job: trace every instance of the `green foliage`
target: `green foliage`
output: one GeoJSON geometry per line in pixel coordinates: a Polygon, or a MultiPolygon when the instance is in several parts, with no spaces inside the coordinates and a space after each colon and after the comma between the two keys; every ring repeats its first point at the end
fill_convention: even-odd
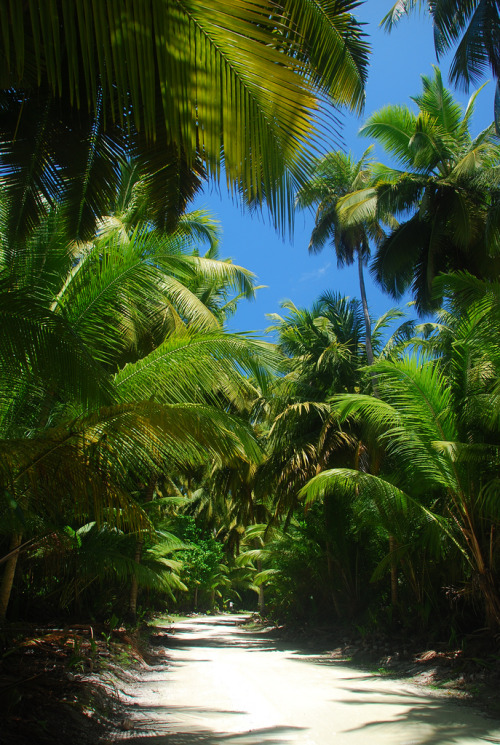
{"type": "MultiPolygon", "coordinates": [[[[488,338],[497,337],[498,299],[494,292],[483,286],[483,298],[464,307],[458,295],[452,304],[461,306],[461,315],[447,314],[448,329],[438,331],[437,337],[452,338],[442,359],[421,355],[379,362],[372,368],[377,377],[377,398],[357,394],[337,396],[335,400],[341,420],[355,417],[363,423],[366,435],[383,447],[385,455],[379,475],[356,469],[338,468],[323,472],[310,481],[302,493],[309,502],[339,491],[354,500],[371,500],[382,525],[395,542],[395,547],[374,573],[376,578],[396,564],[401,565],[418,601],[427,592],[425,580],[418,580],[419,568],[429,561],[456,576],[458,566],[467,594],[483,604],[484,621],[493,630],[500,622],[500,594],[495,579],[498,561],[495,535],[499,517],[492,500],[498,489],[497,479],[499,451],[498,421],[491,411],[497,411],[497,385],[499,366],[498,344],[488,344],[488,338]],[[455,572],[451,568],[450,561],[455,561],[455,572]]],[[[468,286],[463,277],[449,277],[447,283],[457,288],[468,286]]],[[[468,295],[477,280],[471,278],[468,295]]]]}
{"type": "Polygon", "coordinates": [[[376,591],[369,587],[369,566],[380,550],[381,536],[367,529],[359,519],[359,511],[351,506],[348,501],[330,498],[322,504],[316,504],[300,517],[293,520],[285,531],[275,531],[265,543],[261,550],[246,550],[242,555],[242,559],[260,560],[262,567],[256,573],[254,581],[257,586],[265,584],[266,602],[266,612],[279,619],[286,619],[293,623],[332,620],[345,622],[357,615],[375,598],[376,591]]]}
{"type": "Polygon", "coordinates": [[[179,515],[176,519],[174,526],[174,532],[191,546],[179,554],[183,562],[181,577],[187,588],[189,595],[189,600],[183,598],[181,603],[191,602],[194,609],[206,608],[210,609],[216,602],[216,597],[220,596],[222,588],[228,585],[226,566],[222,563],[224,550],[222,544],[206,531],[198,526],[194,518],[187,515],[179,515]]]}
{"type": "Polygon", "coordinates": [[[316,112],[326,93],[337,104],[360,110],[362,106],[369,49],[359,23],[352,14],[358,3],[349,0],[333,3],[322,0],[251,0],[229,3],[218,0],[148,0],[139,4],[129,0],[118,11],[112,0],[95,3],[84,0],[49,0],[17,7],[8,3],[2,9],[1,57],[6,61],[0,79],[2,149],[9,165],[3,170],[4,186],[19,208],[10,232],[18,236],[35,226],[48,207],[64,200],[72,206],[67,210],[70,237],[87,238],[112,197],[122,161],[134,153],[148,197],[149,213],[161,229],[172,228],[207,173],[219,180],[223,166],[229,189],[240,192],[251,204],[267,201],[276,224],[283,227],[292,218],[294,185],[304,174],[316,112]]]}
{"type": "Polygon", "coordinates": [[[390,233],[380,241],[373,265],[374,274],[383,288],[398,300],[406,290],[411,289],[418,311],[425,312],[437,309],[443,300],[433,290],[433,280],[441,273],[465,270],[483,279],[498,272],[496,257],[498,240],[497,177],[499,152],[493,124],[473,139],[469,130],[477,92],[473,95],[464,111],[445,87],[439,69],[435,68],[432,76],[422,76],[422,92],[413,98],[418,108],[417,114],[407,106],[389,105],[371,115],[361,129],[361,134],[375,139],[396,162],[397,169],[374,164],[369,184],[341,198],[338,208],[342,221],[353,228],[365,219],[393,220],[390,233]]]}

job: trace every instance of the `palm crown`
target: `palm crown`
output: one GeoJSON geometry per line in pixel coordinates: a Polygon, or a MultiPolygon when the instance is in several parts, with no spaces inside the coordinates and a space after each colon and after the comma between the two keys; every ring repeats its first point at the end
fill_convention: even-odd
{"type": "Polygon", "coordinates": [[[493,124],[474,139],[469,132],[477,91],[464,111],[443,84],[440,72],[436,67],[432,77],[422,76],[423,92],[413,99],[419,108],[416,114],[409,107],[390,105],[371,115],[360,132],[375,139],[396,162],[400,169],[380,165],[374,166],[372,182],[368,187],[342,199],[338,206],[346,224],[357,224],[360,220],[375,217],[385,220],[392,214],[402,221],[380,244],[373,265],[375,275],[382,287],[398,299],[411,286],[419,311],[428,311],[440,300],[433,297],[433,280],[439,273],[465,268],[477,275],[484,276],[493,270],[493,257],[498,239],[497,215],[494,207],[497,184],[498,150],[493,124]]]}

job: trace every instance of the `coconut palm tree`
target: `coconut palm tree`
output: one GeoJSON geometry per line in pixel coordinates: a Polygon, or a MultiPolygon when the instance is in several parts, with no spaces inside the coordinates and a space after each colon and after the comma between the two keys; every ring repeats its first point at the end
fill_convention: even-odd
{"type": "Polygon", "coordinates": [[[445,279],[449,288],[461,294],[461,300],[443,317],[436,343],[430,353],[375,363],[379,398],[359,394],[338,396],[335,401],[339,415],[345,417],[355,415],[370,428],[388,454],[379,475],[373,475],[361,469],[333,469],[317,475],[303,490],[306,499],[313,500],[335,489],[349,493],[354,499],[361,495],[372,500],[386,529],[398,538],[397,560],[402,561],[406,552],[431,550],[435,563],[446,552],[455,558],[454,578],[447,578],[458,594],[461,583],[468,595],[482,600],[485,622],[491,630],[500,626],[500,590],[497,577],[499,559],[496,532],[500,517],[498,511],[498,476],[499,456],[498,403],[500,359],[496,342],[499,320],[498,283],[491,284],[464,275],[445,279]],[[436,356],[437,349],[446,353],[440,358],[436,356]],[[461,566],[461,576],[456,573],[456,566],[461,566]]]}
{"type": "Polygon", "coordinates": [[[499,269],[495,257],[498,243],[497,179],[499,152],[493,124],[474,139],[469,132],[477,91],[471,98],[465,112],[444,86],[440,71],[435,67],[433,77],[422,76],[423,91],[413,99],[419,108],[416,114],[407,106],[389,105],[371,115],[361,129],[361,133],[379,142],[400,168],[378,165],[373,168],[372,182],[365,188],[344,197],[338,206],[343,222],[355,226],[361,220],[391,214],[400,219],[400,223],[379,245],[373,264],[374,275],[383,288],[397,299],[411,287],[418,311],[424,312],[439,306],[440,297],[433,297],[433,280],[440,273],[465,269],[480,277],[495,276],[499,269]]]}
{"type": "Polygon", "coordinates": [[[0,129],[2,133],[4,183],[16,202],[17,214],[12,217],[12,229],[24,233],[63,195],[75,206],[69,213],[72,236],[86,237],[92,230],[92,220],[105,213],[120,160],[128,153],[135,155],[144,176],[148,173],[153,203],[150,210],[169,224],[177,218],[206,175],[219,179],[223,167],[229,188],[238,191],[250,202],[261,204],[266,200],[277,224],[283,226],[292,213],[294,181],[304,173],[316,109],[325,93],[336,104],[358,109],[363,105],[368,49],[361,27],[352,14],[359,2],[347,0],[333,4],[324,0],[247,0],[226,3],[219,0],[148,0],[140,4],[128,2],[118,12],[111,0],[96,4],[87,0],[52,0],[48,3],[16,7],[4,2],[0,50],[5,63],[1,77],[0,129]]]}
{"type": "MultiPolygon", "coordinates": [[[[405,15],[409,15],[419,6],[425,5],[432,18],[434,29],[435,46],[438,57],[453,47],[457,47],[450,69],[450,82],[461,85],[468,91],[471,84],[476,83],[489,67],[496,81],[500,80],[500,56],[498,48],[498,36],[500,32],[500,17],[498,3],[494,0],[439,0],[425,3],[420,0],[398,0],[382,21],[388,31],[405,15]]],[[[495,119],[498,133],[500,121],[500,90],[497,83],[497,90],[495,98],[495,119]]]]}
{"type": "Polygon", "coordinates": [[[374,359],[371,340],[371,324],[362,267],[367,263],[370,253],[370,240],[380,241],[384,235],[383,229],[378,219],[373,217],[344,225],[337,207],[338,201],[343,197],[364,187],[370,179],[370,147],[357,162],[352,155],[338,151],[330,153],[313,163],[310,178],[298,192],[296,203],[300,208],[317,206],[314,226],[309,245],[309,252],[314,253],[320,252],[327,243],[331,243],[336,253],[338,267],[349,265],[357,261],[359,281],[365,328],[365,337],[366,353],[368,364],[372,364],[374,359]]]}
{"type": "Polygon", "coordinates": [[[258,450],[245,425],[223,410],[232,397],[242,396],[248,385],[241,371],[255,371],[272,358],[270,346],[224,333],[218,319],[189,288],[190,281],[198,288],[202,274],[205,282],[252,293],[252,275],[236,266],[184,252],[180,236],[167,238],[149,230],[135,232],[127,242],[111,232],[84,246],[68,245],[57,231],[57,222],[40,228],[23,252],[4,242],[2,259],[4,332],[0,351],[2,480],[4,523],[13,537],[0,598],[0,612],[5,613],[22,534],[33,516],[53,521],[54,512],[114,523],[121,519],[128,528],[145,530],[149,521],[130,496],[138,483],[146,483],[166,465],[204,464],[211,456],[227,461],[249,447],[255,458],[258,450]],[[259,347],[265,357],[254,356],[259,347]]]}

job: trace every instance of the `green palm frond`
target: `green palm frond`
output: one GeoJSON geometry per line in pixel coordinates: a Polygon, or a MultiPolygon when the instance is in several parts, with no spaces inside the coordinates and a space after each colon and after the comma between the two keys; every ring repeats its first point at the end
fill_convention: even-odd
{"type": "Polygon", "coordinates": [[[299,44],[306,44],[305,51],[313,66],[316,85],[326,91],[331,99],[360,111],[364,103],[364,94],[363,85],[366,81],[364,73],[368,52],[368,46],[352,14],[360,4],[357,0],[338,4],[327,0],[321,2],[308,4],[289,0],[279,0],[293,28],[299,30],[301,38],[299,44]],[[346,46],[345,39],[349,39],[350,43],[346,46]],[[325,54],[324,49],[330,49],[329,53],[325,54]]]}
{"type": "Polygon", "coordinates": [[[419,109],[427,115],[438,129],[441,130],[442,135],[463,133],[468,139],[468,132],[464,129],[462,121],[463,117],[463,111],[461,106],[454,98],[451,92],[444,86],[441,73],[438,67],[434,66],[434,73],[433,77],[422,75],[422,85],[423,89],[422,93],[413,98],[419,109]]]}
{"type": "Polygon", "coordinates": [[[149,146],[159,142],[165,170],[152,169],[171,185],[186,182],[182,169],[193,175],[201,157],[208,174],[219,178],[222,162],[231,188],[242,189],[251,203],[267,198],[277,223],[283,225],[293,181],[304,169],[307,142],[314,132],[313,118],[322,92],[327,92],[337,103],[359,109],[362,104],[368,52],[363,32],[351,13],[359,3],[348,0],[333,3],[327,0],[301,1],[240,0],[237,4],[223,0],[181,0],[149,0],[138,5],[130,0],[118,9],[112,0],[105,0],[97,5],[86,0],[48,0],[42,5],[32,2],[17,9],[9,3],[3,9],[0,45],[6,63],[1,77],[3,89],[45,90],[51,103],[90,112],[102,111],[103,122],[139,132],[149,146]]]}
{"type": "Polygon", "coordinates": [[[461,552],[464,558],[468,559],[467,553],[457,538],[450,523],[440,515],[426,507],[408,493],[399,489],[387,480],[373,475],[350,469],[334,469],[324,472],[315,477],[301,490],[300,494],[308,505],[319,499],[323,499],[326,494],[337,489],[347,494],[354,500],[362,492],[364,499],[372,500],[375,505],[385,528],[397,538],[406,539],[407,514],[410,510],[423,515],[435,524],[439,530],[447,536],[461,552]]]}
{"type": "Polygon", "coordinates": [[[119,177],[120,163],[125,157],[126,137],[119,129],[110,125],[103,131],[102,112],[98,109],[95,115],[83,110],[78,111],[68,106],[61,106],[46,89],[37,96],[30,96],[27,91],[8,89],[0,92],[0,147],[2,154],[1,173],[7,199],[15,206],[9,217],[8,233],[11,240],[23,240],[54,206],[63,202],[70,206],[62,211],[66,232],[71,238],[88,239],[94,232],[96,223],[114,197],[119,177]]]}
{"type": "Polygon", "coordinates": [[[465,88],[474,83],[490,68],[498,80],[500,70],[498,56],[495,46],[492,42],[492,30],[498,28],[500,22],[497,5],[486,0],[476,0],[473,4],[469,0],[460,3],[453,11],[444,2],[434,17],[436,44],[437,48],[444,51],[448,49],[459,41],[450,69],[450,78],[452,82],[462,84],[465,88]]]}
{"type": "Polygon", "coordinates": [[[403,413],[406,421],[413,424],[416,430],[428,433],[429,438],[440,439],[455,439],[456,432],[451,393],[444,374],[434,362],[409,357],[396,362],[382,361],[378,362],[376,368],[380,376],[380,384],[384,389],[384,398],[403,413]]]}
{"type": "Polygon", "coordinates": [[[249,383],[241,375],[241,370],[246,370],[258,378],[268,370],[279,368],[282,362],[272,345],[242,336],[219,333],[192,334],[184,332],[167,338],[160,346],[145,359],[126,366],[115,378],[115,385],[120,396],[125,400],[129,396],[147,399],[153,397],[163,402],[198,401],[220,395],[228,396],[229,401],[235,395],[248,389],[249,383]]]}
{"type": "Polygon", "coordinates": [[[114,398],[113,385],[98,362],[93,357],[90,350],[82,340],[76,337],[71,324],[50,310],[26,289],[12,289],[8,281],[2,283],[0,294],[0,313],[3,331],[0,347],[0,368],[2,372],[1,390],[4,398],[13,398],[14,392],[25,386],[34,391],[55,390],[62,396],[81,403],[86,406],[96,406],[108,403],[114,398]]]}
{"type": "Polygon", "coordinates": [[[413,157],[408,149],[416,126],[416,116],[405,106],[390,105],[371,115],[360,130],[360,134],[374,139],[381,143],[388,152],[402,165],[407,167],[413,165],[413,157]]]}
{"type": "Polygon", "coordinates": [[[416,9],[428,4],[422,0],[398,0],[382,20],[381,24],[387,31],[391,31],[396,24],[400,21],[402,17],[408,15],[416,9]]]}
{"type": "Polygon", "coordinates": [[[204,244],[208,244],[209,249],[205,256],[210,259],[218,259],[218,249],[222,228],[220,223],[208,210],[200,209],[182,215],[177,225],[177,231],[186,238],[188,237],[204,244]]]}
{"type": "Polygon", "coordinates": [[[54,306],[89,345],[97,359],[110,366],[115,366],[124,355],[141,357],[141,345],[146,345],[147,351],[161,343],[168,333],[185,324],[200,328],[217,329],[220,321],[198,295],[200,286],[218,287],[243,292],[246,297],[252,297],[254,292],[253,275],[243,268],[227,262],[184,254],[186,245],[182,236],[166,237],[143,230],[135,232],[125,245],[118,234],[109,233],[87,248],[57,297],[54,306]]]}
{"type": "Polygon", "coordinates": [[[146,480],[151,471],[159,472],[167,461],[178,466],[205,464],[209,456],[222,458],[225,462],[235,459],[259,460],[261,452],[251,432],[235,417],[213,407],[191,404],[163,406],[146,401],[115,405],[43,432],[29,439],[0,441],[2,460],[0,475],[3,487],[18,496],[19,505],[50,513],[72,508],[74,514],[92,515],[95,520],[148,527],[149,522],[144,512],[130,496],[127,486],[132,473],[139,480],[146,480]]]}

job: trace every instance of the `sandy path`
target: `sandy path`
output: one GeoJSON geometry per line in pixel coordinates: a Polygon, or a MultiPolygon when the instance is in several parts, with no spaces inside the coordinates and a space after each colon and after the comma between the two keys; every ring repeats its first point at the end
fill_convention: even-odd
{"type": "Polygon", "coordinates": [[[417,687],[403,682],[383,679],[350,668],[343,663],[289,649],[284,650],[257,633],[240,629],[237,617],[224,616],[215,618],[200,617],[176,624],[174,636],[170,636],[165,670],[148,673],[142,684],[132,692],[134,730],[124,735],[127,742],[151,745],[271,745],[275,744],[326,745],[471,745],[481,743],[500,743],[500,724],[443,698],[428,696],[417,687]]]}

